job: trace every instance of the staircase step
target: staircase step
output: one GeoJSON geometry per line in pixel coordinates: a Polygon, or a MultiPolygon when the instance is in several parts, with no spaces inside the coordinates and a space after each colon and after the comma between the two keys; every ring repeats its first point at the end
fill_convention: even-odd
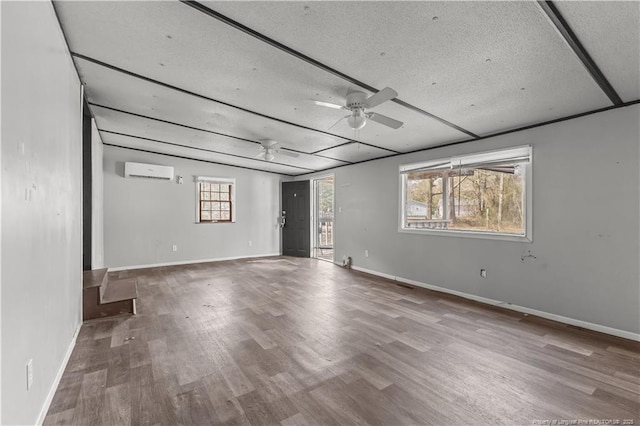
{"type": "Polygon", "coordinates": [[[83,271],[83,289],[86,289],[101,286],[106,283],[107,279],[107,274],[108,268],[99,269],[93,270],[83,271]]]}
{"type": "Polygon", "coordinates": [[[135,299],[137,298],[136,279],[134,278],[130,278],[126,279],[122,279],[113,281],[108,281],[106,288],[102,296],[101,304],[111,303],[135,299]]]}
{"type": "Polygon", "coordinates": [[[98,269],[100,270],[87,271],[83,272],[83,321],[125,314],[135,314],[137,293],[136,286],[136,279],[132,278],[116,280],[110,280],[107,269],[98,269]]]}

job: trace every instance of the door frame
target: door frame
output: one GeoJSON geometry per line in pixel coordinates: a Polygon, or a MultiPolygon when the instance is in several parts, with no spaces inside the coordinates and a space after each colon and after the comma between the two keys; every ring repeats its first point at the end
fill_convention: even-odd
{"type": "Polygon", "coordinates": [[[318,235],[316,229],[317,198],[318,200],[316,182],[322,180],[329,178],[333,178],[333,198],[332,196],[333,214],[334,219],[332,227],[333,237],[333,258],[330,262],[335,263],[335,235],[336,201],[336,182],[335,173],[330,173],[326,174],[318,175],[309,179],[311,188],[311,212],[310,216],[311,224],[311,236],[310,241],[311,245],[310,249],[312,258],[323,260],[326,259],[320,259],[317,255],[317,239],[318,235]]]}

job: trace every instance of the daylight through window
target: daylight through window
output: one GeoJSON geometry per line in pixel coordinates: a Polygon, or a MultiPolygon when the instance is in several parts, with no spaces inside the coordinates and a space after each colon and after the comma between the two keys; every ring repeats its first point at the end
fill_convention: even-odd
{"type": "Polygon", "coordinates": [[[235,198],[235,180],[231,179],[213,178],[205,178],[201,177],[197,179],[197,222],[233,222],[235,217],[235,208],[234,204],[235,198]]]}
{"type": "Polygon", "coordinates": [[[482,153],[401,166],[400,171],[402,179],[402,230],[447,230],[460,232],[502,234],[517,236],[527,236],[527,214],[526,189],[531,156],[531,148],[527,146],[505,150],[482,153]]]}

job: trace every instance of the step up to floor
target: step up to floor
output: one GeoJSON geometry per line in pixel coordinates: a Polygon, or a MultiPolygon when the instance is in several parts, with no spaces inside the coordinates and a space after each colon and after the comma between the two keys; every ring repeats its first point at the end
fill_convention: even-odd
{"type": "Polygon", "coordinates": [[[83,273],[83,289],[91,288],[96,287],[102,286],[106,282],[108,269],[104,268],[100,269],[85,271],[83,273]]]}
{"type": "Polygon", "coordinates": [[[135,278],[115,280],[109,280],[107,268],[98,270],[88,271],[83,272],[83,320],[88,320],[126,314],[135,314],[135,305],[137,296],[136,283],[135,278]]]}

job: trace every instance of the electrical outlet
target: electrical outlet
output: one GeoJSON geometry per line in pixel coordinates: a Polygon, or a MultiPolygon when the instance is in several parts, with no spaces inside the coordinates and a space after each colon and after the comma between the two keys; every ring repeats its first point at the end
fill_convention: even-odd
{"type": "Polygon", "coordinates": [[[177,252],[178,248],[178,246],[174,244],[172,247],[172,251],[175,252],[177,252]]]}
{"type": "Polygon", "coordinates": [[[486,269],[481,269],[480,272],[480,276],[483,278],[487,278],[487,273],[486,269]]]}
{"type": "Polygon", "coordinates": [[[364,252],[365,256],[365,257],[369,257],[369,252],[366,248],[364,252]]]}
{"type": "Polygon", "coordinates": [[[248,246],[251,247],[252,247],[252,242],[250,239],[248,242],[248,246]]]}
{"type": "Polygon", "coordinates": [[[30,390],[33,384],[33,360],[29,359],[26,364],[27,383],[27,390],[30,390]]]}

